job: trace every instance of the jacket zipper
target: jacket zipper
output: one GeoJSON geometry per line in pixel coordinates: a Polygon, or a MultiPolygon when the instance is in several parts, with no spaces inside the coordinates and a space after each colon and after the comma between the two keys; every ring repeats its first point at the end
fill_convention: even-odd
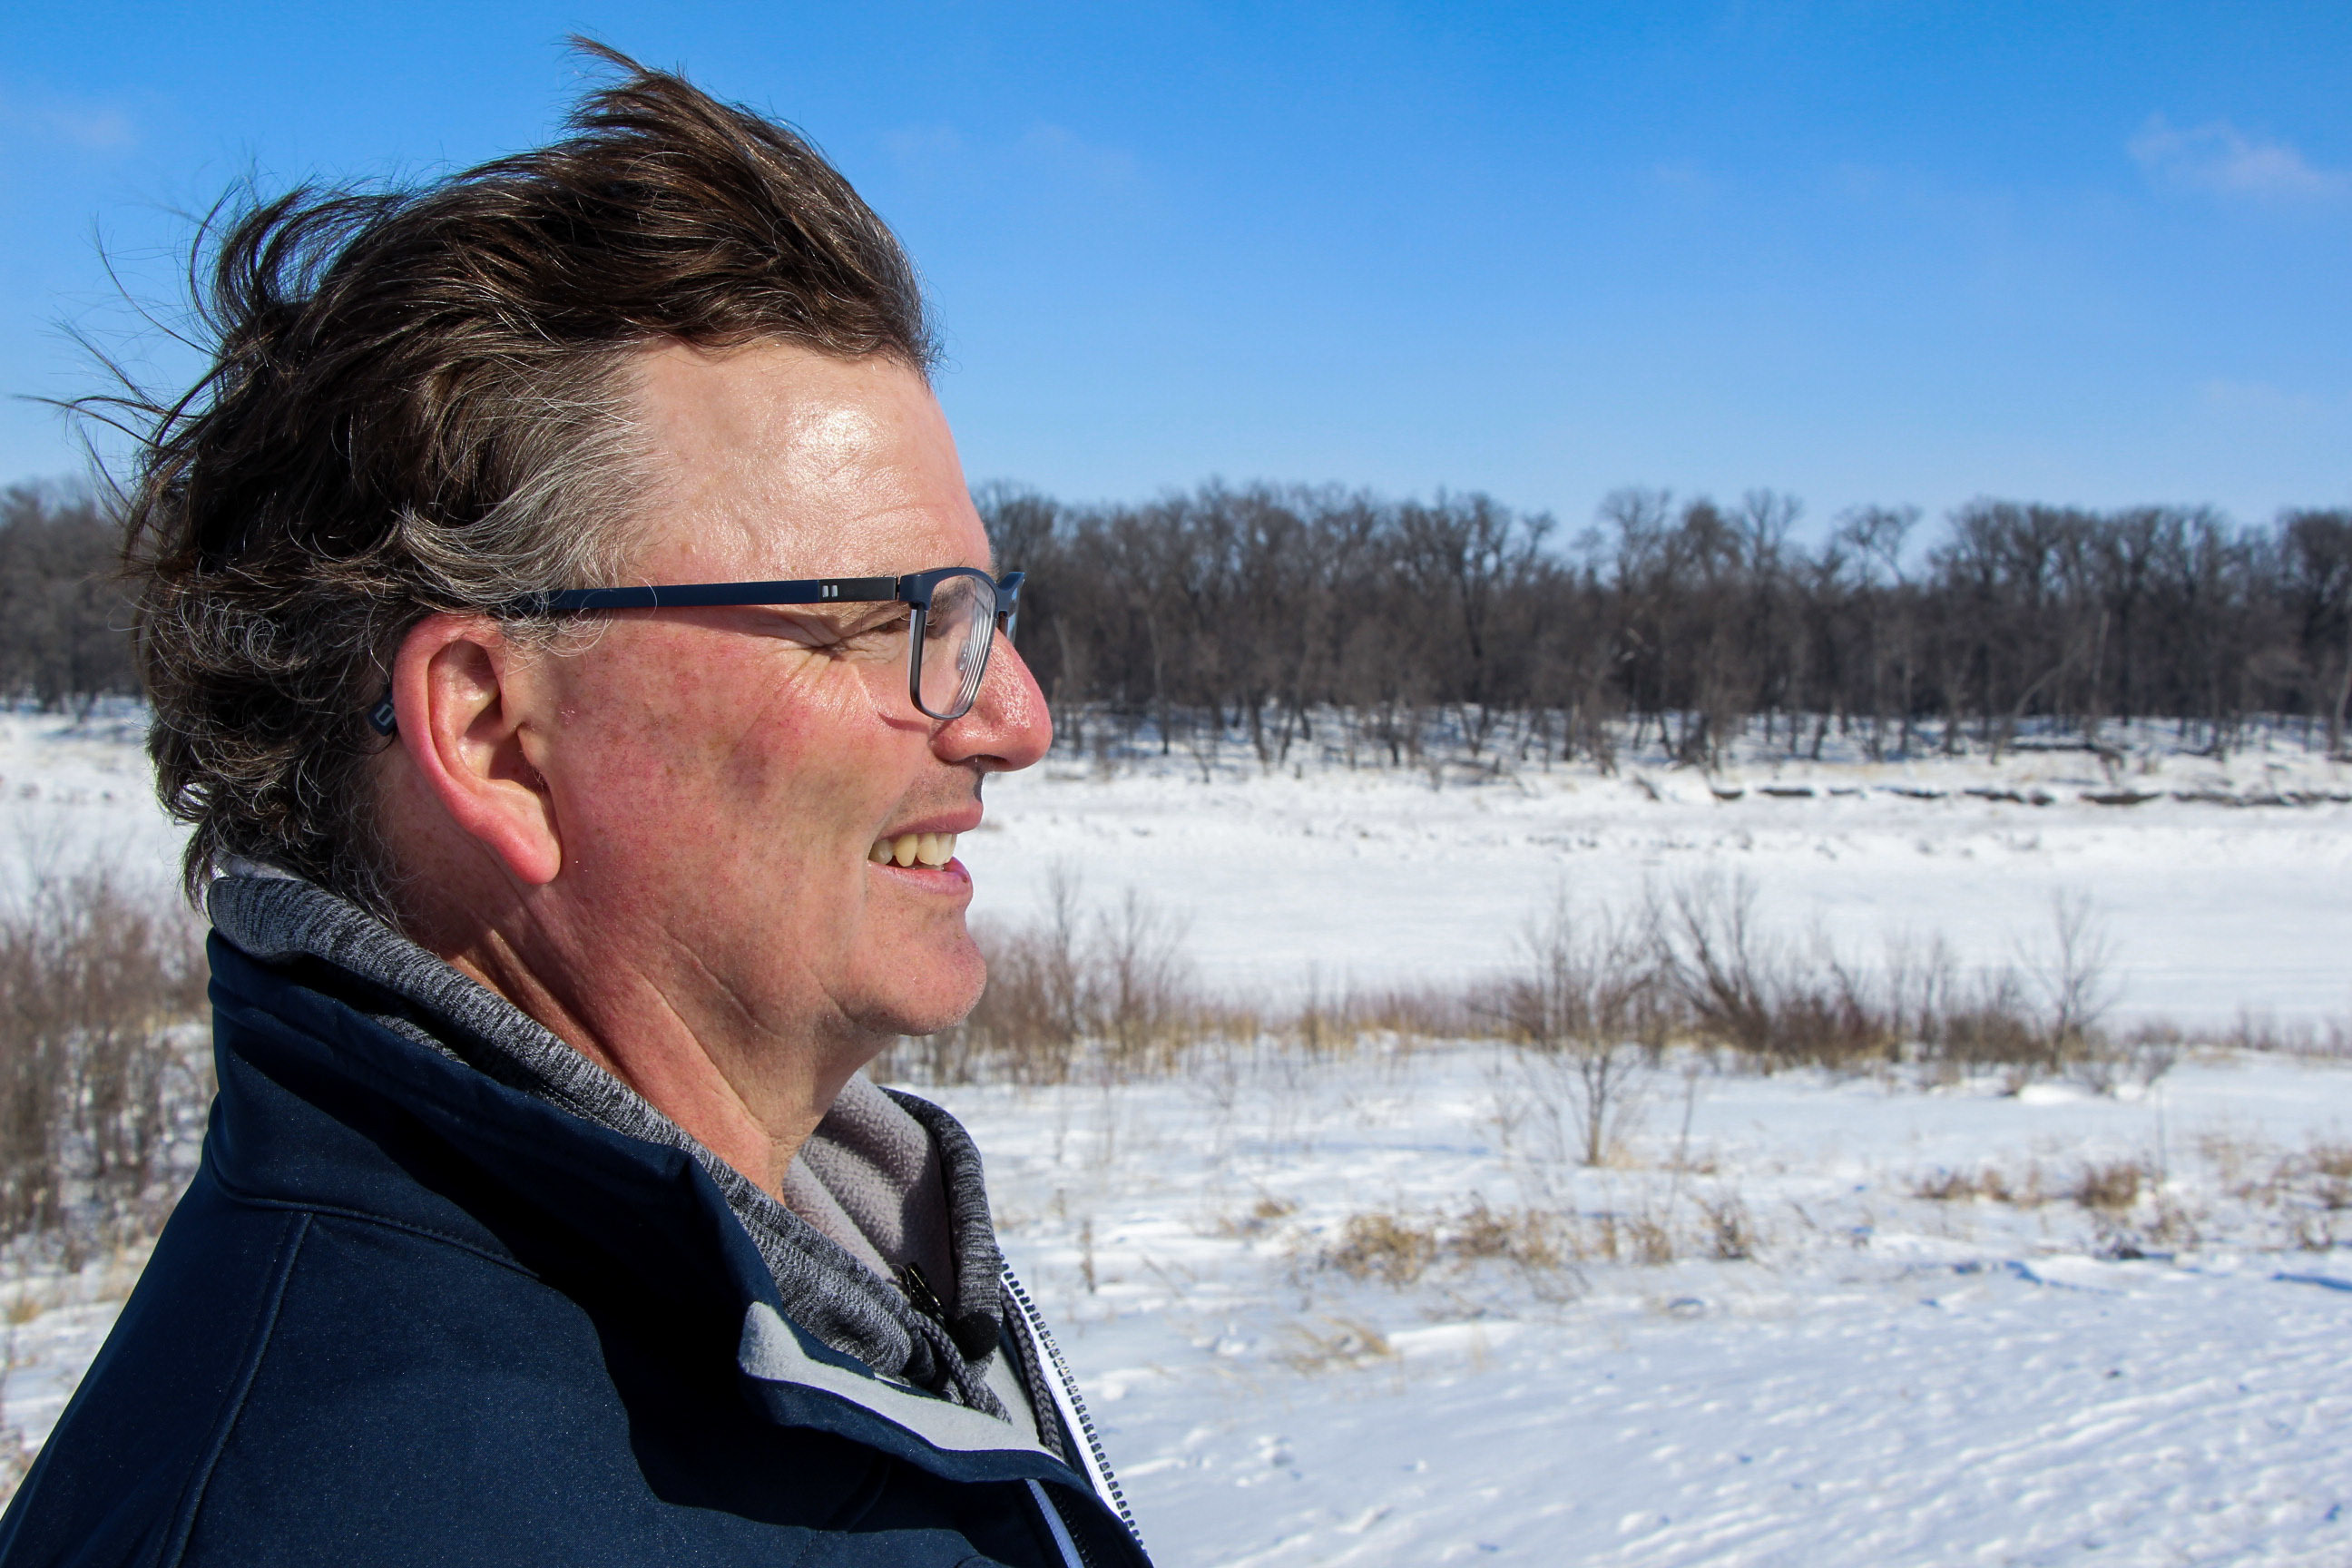
{"type": "Polygon", "coordinates": [[[1069,1531],[1066,1523],[1039,1482],[1030,1479],[1024,1483],[1031,1496],[1066,1568],[1091,1568],[1090,1562],[1069,1531]]]}
{"type": "Polygon", "coordinates": [[[1033,1343],[1043,1352],[1058,1392],[1067,1407],[1062,1417],[1066,1430],[1074,1419],[1084,1447],[1080,1457],[1097,1490],[1108,1500],[1140,1551],[1142,1542],[1131,1511],[1114,1475],[1091,1417],[1058,1348],[1027,1291],[1007,1264],[1003,1270],[1002,1281],[1021,1312],[1033,1343]]]}

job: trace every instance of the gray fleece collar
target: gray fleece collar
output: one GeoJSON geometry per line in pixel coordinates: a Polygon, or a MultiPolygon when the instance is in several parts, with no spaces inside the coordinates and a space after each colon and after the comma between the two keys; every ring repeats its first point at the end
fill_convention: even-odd
{"type": "Polygon", "coordinates": [[[984,1380],[1003,1325],[997,1250],[977,1152],[964,1131],[943,1110],[854,1077],[788,1171],[782,1204],[709,1152],[640,1095],[510,1004],[352,903],[309,882],[278,873],[225,875],[211,885],[207,906],[217,931],[239,949],[266,963],[309,955],[392,994],[393,1008],[372,997],[367,1015],[406,1038],[478,1069],[510,1088],[616,1132],[686,1152],[706,1170],[768,1263],[787,1314],[824,1342],[862,1361],[882,1375],[940,1393],[1002,1418],[1006,1411],[984,1380]],[[898,1282],[899,1268],[914,1263],[947,1309],[944,1324],[916,1309],[898,1282]]]}

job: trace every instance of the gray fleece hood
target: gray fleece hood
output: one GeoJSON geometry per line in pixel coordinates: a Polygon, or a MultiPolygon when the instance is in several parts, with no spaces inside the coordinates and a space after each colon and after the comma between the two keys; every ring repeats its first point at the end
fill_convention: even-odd
{"type": "Polygon", "coordinates": [[[349,901],[299,879],[266,871],[226,875],[211,884],[208,911],[221,937],[265,963],[308,955],[388,992],[394,1005],[369,1015],[400,1035],[481,1071],[507,1086],[602,1127],[688,1153],[709,1174],[769,1265],[787,1313],[817,1339],[891,1378],[1009,1420],[1008,1399],[1031,1406],[1043,1441],[1056,1443],[1052,1400],[1038,1398],[1037,1370],[1003,1364],[1007,1306],[978,1152],[961,1126],[941,1109],[855,1076],[789,1168],[780,1202],[718,1158],[640,1095],[513,1005],[349,901]]]}

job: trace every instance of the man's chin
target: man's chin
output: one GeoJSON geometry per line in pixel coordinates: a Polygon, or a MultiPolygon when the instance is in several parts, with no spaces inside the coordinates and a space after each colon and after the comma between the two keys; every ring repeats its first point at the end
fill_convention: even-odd
{"type": "Polygon", "coordinates": [[[877,1033],[917,1037],[939,1033],[961,1024],[978,1004],[985,984],[986,968],[970,937],[961,937],[951,951],[911,962],[897,985],[876,989],[875,1005],[866,1010],[863,1021],[877,1033]]]}

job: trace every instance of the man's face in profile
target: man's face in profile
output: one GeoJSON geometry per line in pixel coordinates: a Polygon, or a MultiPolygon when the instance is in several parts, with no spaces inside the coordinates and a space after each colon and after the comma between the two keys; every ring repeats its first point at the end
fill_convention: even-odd
{"type": "MultiPolygon", "coordinates": [[[[1035,763],[1050,742],[1050,721],[1034,679],[1001,637],[972,710],[945,724],[919,713],[907,694],[908,608],[895,603],[617,612],[584,653],[549,661],[562,722],[546,756],[573,909],[593,925],[595,952],[624,955],[697,1037],[710,1044],[780,1032],[926,1033],[956,1021],[976,1001],[984,969],[963,923],[971,884],[961,863],[901,865],[874,854],[912,835],[967,833],[979,825],[983,774],[1035,763]]],[[[949,564],[989,568],[991,553],[941,412],[921,376],[891,358],[845,361],[764,343],[717,354],[673,345],[646,352],[635,370],[650,470],[630,580],[661,584],[898,574],[949,564]]]]}

